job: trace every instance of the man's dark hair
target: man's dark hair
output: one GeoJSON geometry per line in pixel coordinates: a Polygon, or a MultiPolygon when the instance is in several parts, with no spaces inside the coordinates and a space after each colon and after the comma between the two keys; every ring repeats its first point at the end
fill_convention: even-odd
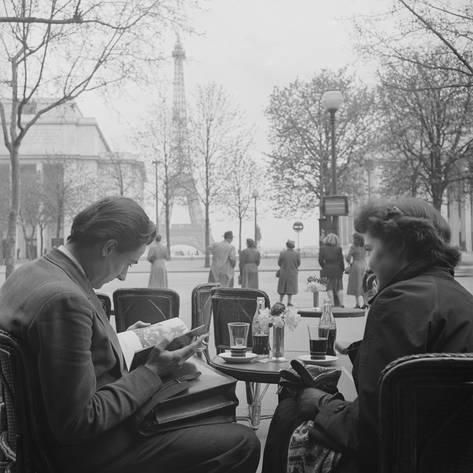
{"type": "Polygon", "coordinates": [[[92,204],[77,214],[73,221],[71,231],[67,241],[83,248],[92,246],[112,239],[117,241],[117,251],[122,252],[135,250],[144,244],[152,243],[156,233],[155,225],[150,220],[140,205],[130,198],[120,197],[106,197],[92,204]]]}
{"type": "Polygon", "coordinates": [[[385,201],[372,201],[362,207],[355,219],[355,228],[357,232],[368,233],[374,237],[379,239],[390,248],[399,250],[404,254],[408,261],[422,260],[429,264],[442,263],[454,268],[460,260],[460,252],[449,245],[451,232],[447,222],[434,207],[421,199],[409,198],[404,198],[393,202],[385,201]]]}
{"type": "Polygon", "coordinates": [[[226,231],[224,234],[224,239],[228,239],[233,238],[233,232],[231,231],[226,231]]]}

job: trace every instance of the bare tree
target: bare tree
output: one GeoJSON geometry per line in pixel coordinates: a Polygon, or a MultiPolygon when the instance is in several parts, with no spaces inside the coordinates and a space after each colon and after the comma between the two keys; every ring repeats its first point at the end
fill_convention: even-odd
{"type": "Polygon", "coordinates": [[[465,1],[448,2],[444,0],[394,0],[393,7],[377,15],[358,19],[355,24],[360,36],[360,50],[370,56],[388,60],[408,62],[419,65],[428,70],[447,69],[455,74],[455,82],[443,86],[450,87],[467,87],[473,74],[473,11],[471,7],[471,2],[465,1]],[[431,49],[440,50],[451,58],[447,64],[443,61],[438,62],[434,56],[425,54],[417,55],[412,53],[419,50],[423,47],[425,52],[431,49]]]}
{"type": "Polygon", "coordinates": [[[243,119],[241,113],[231,102],[223,88],[215,83],[210,83],[198,87],[190,122],[190,148],[194,174],[196,181],[198,195],[204,207],[205,217],[205,267],[210,267],[210,256],[209,252],[210,238],[210,210],[216,203],[219,196],[223,195],[222,191],[228,171],[226,162],[229,156],[235,151],[232,147],[236,136],[241,136],[243,127],[243,119]]]}
{"type": "Polygon", "coordinates": [[[143,77],[145,66],[153,65],[159,58],[159,50],[155,44],[163,28],[179,21],[175,3],[171,0],[137,0],[133,2],[111,2],[103,0],[55,0],[36,2],[25,0],[4,0],[0,6],[0,23],[4,24],[0,36],[3,61],[0,65],[0,118],[4,142],[10,156],[11,192],[7,234],[6,277],[14,270],[16,239],[15,232],[20,203],[19,153],[22,141],[33,125],[50,110],[76,98],[81,94],[143,77]],[[55,97],[51,100],[41,101],[38,97],[55,97]]]}
{"type": "Polygon", "coordinates": [[[387,62],[380,71],[381,85],[379,89],[382,109],[385,151],[392,161],[397,161],[397,165],[385,176],[392,185],[397,182],[406,189],[429,198],[437,209],[441,207],[445,191],[450,184],[469,178],[469,164],[473,159],[473,78],[463,87],[447,87],[450,84],[458,82],[462,73],[454,70],[454,59],[445,52],[445,47],[439,47],[427,53],[415,53],[413,61],[400,60],[387,62]],[[434,57],[440,67],[434,70],[426,68],[422,65],[434,61],[434,57]],[[404,176],[403,182],[398,181],[404,176]]]}
{"type": "Polygon", "coordinates": [[[64,233],[64,224],[66,219],[71,219],[81,209],[90,203],[96,198],[98,185],[95,177],[85,163],[78,161],[72,161],[63,157],[48,157],[43,166],[42,186],[43,192],[43,212],[49,216],[49,220],[55,225],[55,238],[60,238],[64,233]]]}
{"type": "Polygon", "coordinates": [[[157,161],[158,191],[159,195],[156,195],[156,185],[151,195],[154,201],[158,206],[156,214],[160,215],[160,201],[164,209],[166,243],[169,255],[171,255],[170,222],[171,215],[171,190],[175,183],[178,177],[176,166],[170,159],[171,139],[171,115],[165,99],[161,98],[158,104],[153,106],[154,113],[146,120],[142,129],[137,132],[136,140],[138,145],[143,151],[147,158],[147,166],[149,171],[151,171],[152,161],[157,161]]]}
{"type": "Polygon", "coordinates": [[[25,257],[29,259],[33,259],[37,257],[37,253],[35,250],[36,232],[39,225],[45,223],[48,218],[43,211],[43,191],[40,176],[34,165],[29,168],[32,168],[32,172],[22,173],[22,179],[25,185],[22,187],[21,204],[19,215],[21,227],[25,243],[26,253],[25,257]]]}
{"type": "Polygon", "coordinates": [[[249,213],[252,200],[253,191],[260,186],[262,177],[264,172],[256,163],[248,151],[249,143],[240,140],[234,144],[232,155],[228,157],[227,163],[228,169],[228,174],[225,180],[220,205],[233,216],[238,219],[239,227],[239,252],[241,252],[242,246],[242,223],[249,213]]]}
{"type": "Polygon", "coordinates": [[[141,183],[145,180],[145,165],[134,156],[120,153],[109,153],[99,164],[99,179],[101,183],[99,191],[99,195],[117,195],[129,197],[139,202],[143,200],[143,195],[141,183]]]}

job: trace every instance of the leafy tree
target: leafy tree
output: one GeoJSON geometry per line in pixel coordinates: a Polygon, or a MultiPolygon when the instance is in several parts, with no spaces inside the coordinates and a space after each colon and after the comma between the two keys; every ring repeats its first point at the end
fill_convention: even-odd
{"type": "Polygon", "coordinates": [[[336,113],[337,187],[345,194],[356,195],[360,184],[362,166],[364,158],[374,146],[376,116],[374,106],[374,94],[366,87],[357,84],[354,78],[343,69],[335,72],[325,70],[308,81],[297,80],[284,87],[275,87],[270,97],[270,102],[266,112],[270,125],[270,141],[272,150],[269,156],[269,176],[272,182],[273,200],[278,214],[286,215],[298,210],[312,210],[319,202],[320,196],[330,194],[330,171],[331,143],[329,115],[321,106],[321,95],[328,90],[340,90],[344,97],[345,103],[336,113]]]}

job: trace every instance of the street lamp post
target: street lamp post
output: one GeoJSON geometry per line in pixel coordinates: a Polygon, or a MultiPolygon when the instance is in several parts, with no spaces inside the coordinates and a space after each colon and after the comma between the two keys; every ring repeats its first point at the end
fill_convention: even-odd
{"type": "Polygon", "coordinates": [[[159,234],[159,209],[158,188],[158,161],[153,159],[152,164],[154,165],[155,169],[155,209],[156,229],[156,233],[159,234]]]}
{"type": "Polygon", "coordinates": [[[259,196],[258,191],[255,189],[252,194],[252,196],[254,200],[254,237],[255,243],[257,246],[257,199],[259,196]]]}
{"type": "MultiPolygon", "coordinates": [[[[325,110],[330,113],[331,137],[331,191],[332,195],[337,195],[336,160],[335,131],[335,115],[338,110],[343,104],[343,96],[341,92],[336,90],[331,91],[326,91],[322,96],[321,103],[325,110]]],[[[333,226],[335,233],[339,234],[338,223],[338,216],[333,217],[333,226]]]]}

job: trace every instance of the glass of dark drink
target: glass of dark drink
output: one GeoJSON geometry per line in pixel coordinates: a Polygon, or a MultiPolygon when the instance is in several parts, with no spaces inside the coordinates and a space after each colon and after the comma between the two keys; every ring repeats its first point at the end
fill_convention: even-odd
{"type": "Polygon", "coordinates": [[[327,351],[328,345],[328,336],[323,334],[321,335],[318,327],[308,326],[309,340],[310,356],[312,360],[325,359],[327,351]]]}
{"type": "Polygon", "coordinates": [[[268,355],[270,351],[269,340],[269,334],[254,334],[252,337],[252,349],[253,353],[261,355],[268,355]]]}

